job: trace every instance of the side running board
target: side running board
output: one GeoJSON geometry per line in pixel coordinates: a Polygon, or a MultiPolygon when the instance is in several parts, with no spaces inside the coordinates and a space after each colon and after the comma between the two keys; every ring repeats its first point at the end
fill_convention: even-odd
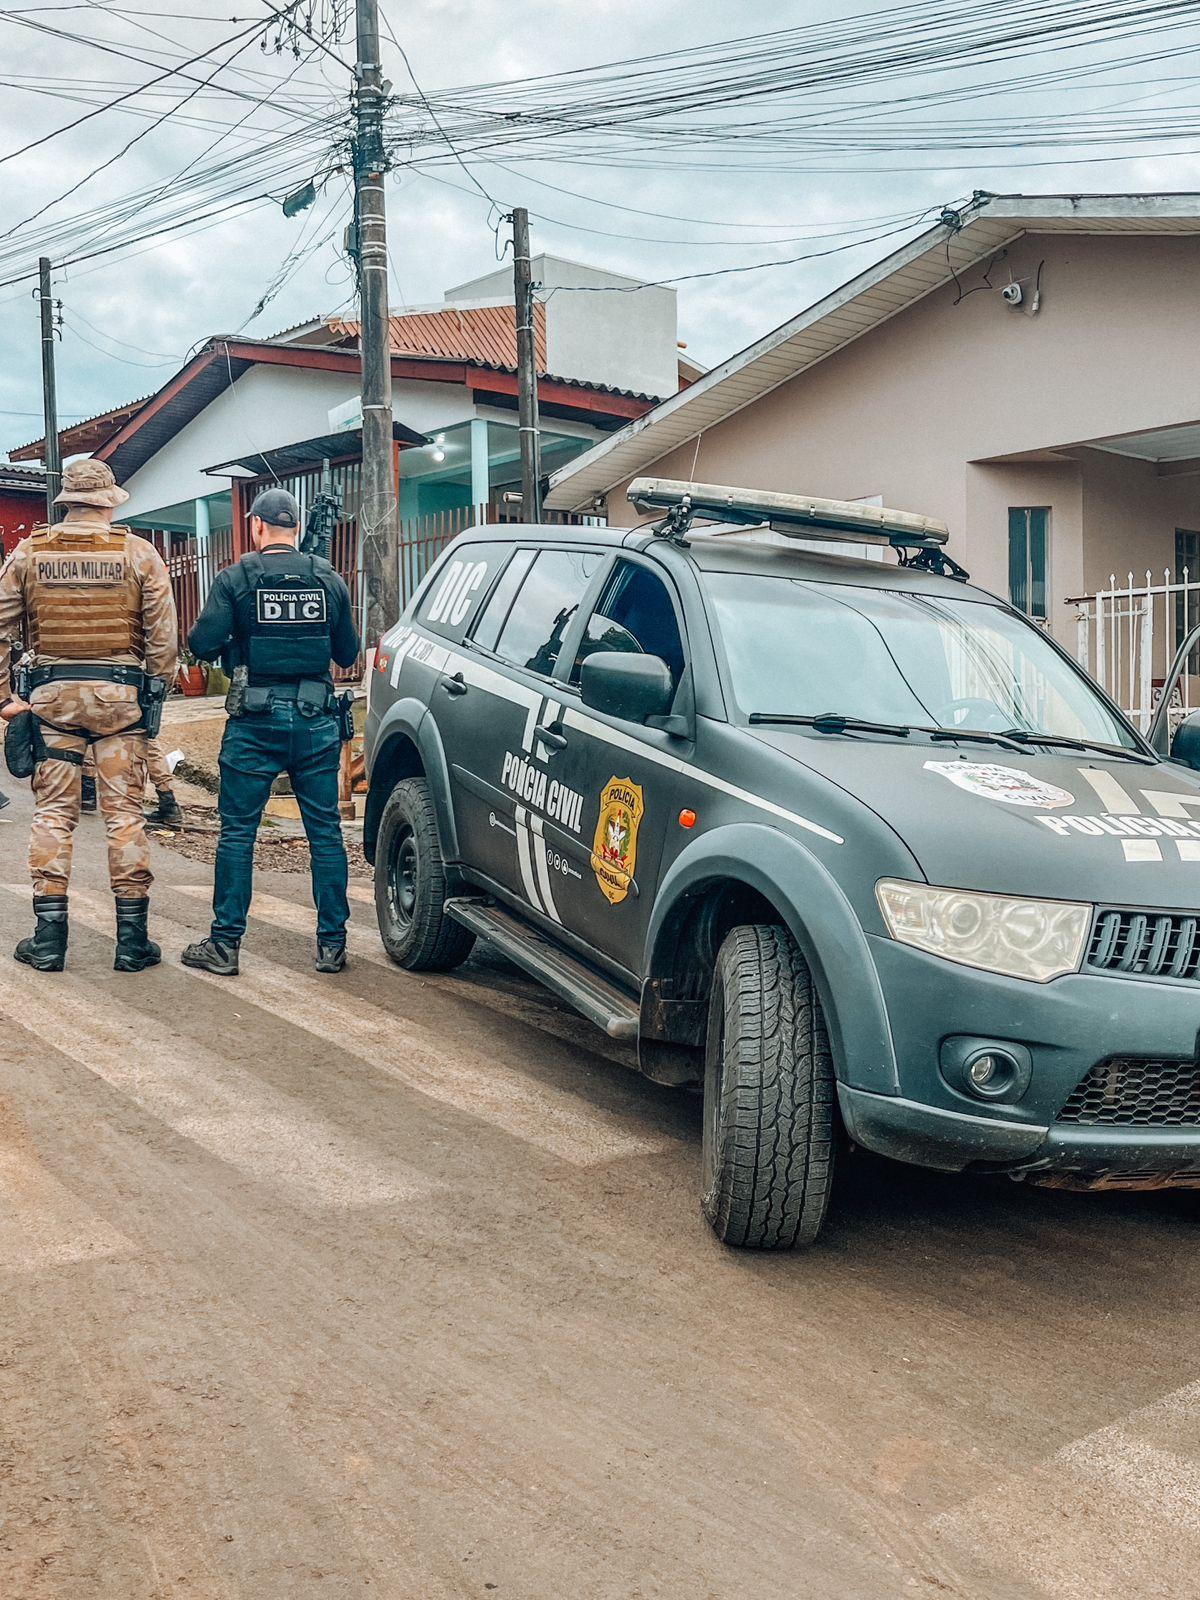
{"type": "Polygon", "coordinates": [[[488,901],[470,898],[457,898],[446,901],[445,910],[450,916],[490,944],[615,1039],[635,1041],[638,1035],[639,1008],[632,998],[572,956],[559,949],[509,913],[488,901]]]}

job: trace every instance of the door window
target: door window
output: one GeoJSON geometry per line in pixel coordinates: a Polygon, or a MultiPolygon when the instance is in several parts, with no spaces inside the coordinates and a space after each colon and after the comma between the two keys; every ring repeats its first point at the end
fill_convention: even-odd
{"type": "Polygon", "coordinates": [[[536,550],[520,549],[514,555],[498,581],[481,615],[473,635],[474,643],[489,651],[494,652],[501,631],[506,621],[514,599],[536,555],[536,550]]]}
{"type": "Polygon", "coordinates": [[[1033,619],[1047,619],[1047,560],[1049,507],[1009,507],[1009,577],[1010,601],[1014,608],[1033,619]]]}
{"type": "Polygon", "coordinates": [[[564,637],[603,559],[598,552],[567,550],[542,550],[537,554],[499,630],[494,653],[513,664],[546,676],[553,673],[564,637]]]}
{"type": "Polygon", "coordinates": [[[618,561],[587,624],[571,674],[571,682],[578,685],[584,659],[601,652],[643,653],[660,657],[668,665],[674,686],[678,685],[684,666],[684,648],[674,607],[664,582],[643,566],[625,560],[618,561]]]}

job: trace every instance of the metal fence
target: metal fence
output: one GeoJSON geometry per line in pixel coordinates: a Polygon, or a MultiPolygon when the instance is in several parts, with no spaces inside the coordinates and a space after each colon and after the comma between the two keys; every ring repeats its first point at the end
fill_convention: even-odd
{"type": "MultiPolygon", "coordinates": [[[[1165,570],[1159,583],[1149,570],[1140,582],[1130,572],[1122,586],[1112,574],[1107,589],[1067,602],[1077,608],[1077,658],[1142,731],[1147,730],[1158,703],[1167,672],[1189,629],[1200,619],[1200,580],[1186,569],[1177,577],[1165,570]]],[[[1200,661],[1190,660],[1173,697],[1172,715],[1184,716],[1200,701],[1200,661]]]]}
{"type": "MultiPolygon", "coordinates": [[[[139,529],[156,545],[167,564],[179,618],[181,645],[185,643],[215,576],[235,559],[233,529],[214,529],[204,544],[193,535],[139,529]]],[[[468,527],[485,523],[501,527],[513,520],[506,506],[495,504],[461,507],[401,522],[399,550],[400,606],[406,605],[435,560],[450,542],[468,527]]],[[[365,587],[357,530],[361,463],[352,461],[334,467],[330,475],[343,509],[331,544],[330,559],[350,590],[360,633],[365,616],[365,587]]],[[[321,468],[297,473],[280,480],[280,485],[296,495],[304,520],[312,497],[321,488],[321,468]]],[[[604,519],[549,512],[543,518],[550,524],[603,525],[604,519]]],[[[351,679],[361,672],[361,663],[339,675],[351,679]]],[[[250,484],[250,498],[259,485],[250,484]]]]}

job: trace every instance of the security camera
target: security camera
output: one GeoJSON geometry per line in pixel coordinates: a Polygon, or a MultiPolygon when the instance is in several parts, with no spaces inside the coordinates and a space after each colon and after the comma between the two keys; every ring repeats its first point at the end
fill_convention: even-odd
{"type": "Polygon", "coordinates": [[[1017,282],[1011,282],[1001,290],[1002,297],[1007,304],[1015,307],[1021,305],[1024,298],[1024,294],[1021,284],[1017,282]]]}

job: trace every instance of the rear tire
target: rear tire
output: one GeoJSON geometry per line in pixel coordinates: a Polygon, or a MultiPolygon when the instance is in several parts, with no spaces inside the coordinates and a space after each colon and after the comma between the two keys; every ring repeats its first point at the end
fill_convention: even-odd
{"type": "Polygon", "coordinates": [[[410,971],[447,971],[459,966],[470,953],[476,936],[446,914],[447,882],[434,807],[426,780],[412,777],[399,783],[388,798],[381,817],[375,857],[375,903],[382,942],[391,960],[410,971]]]}
{"type": "Polygon", "coordinates": [[[832,1186],[836,1130],[835,1087],[827,1030],[808,965],[785,928],[757,924],[732,929],[718,952],[710,1005],[705,1067],[702,1208],[719,1239],[734,1247],[782,1250],[814,1242],[825,1220],[832,1186]]]}

